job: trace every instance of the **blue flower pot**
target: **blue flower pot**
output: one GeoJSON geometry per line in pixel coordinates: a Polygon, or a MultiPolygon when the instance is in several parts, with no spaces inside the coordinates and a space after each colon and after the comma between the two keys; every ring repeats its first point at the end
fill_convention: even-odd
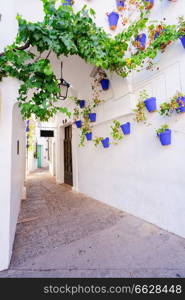
{"type": "Polygon", "coordinates": [[[144,102],[146,107],[149,112],[153,112],[157,110],[156,99],[155,97],[153,97],[146,99],[144,102]]]}
{"type": "Polygon", "coordinates": [[[29,126],[26,127],[26,132],[29,132],[30,130],[29,126]]]}
{"type": "Polygon", "coordinates": [[[104,148],[108,148],[110,146],[109,139],[108,137],[102,140],[101,141],[102,144],[104,148]]]}
{"type": "Polygon", "coordinates": [[[77,128],[81,128],[82,126],[82,121],[80,120],[79,120],[75,121],[75,123],[77,128]]]}
{"type": "Polygon", "coordinates": [[[181,42],[184,48],[185,48],[185,36],[181,36],[183,37],[180,37],[181,42]]]}
{"type": "Polygon", "coordinates": [[[96,113],[90,113],[89,116],[90,121],[92,122],[96,122],[96,113]]]}
{"type": "Polygon", "coordinates": [[[125,0],[117,0],[116,2],[118,10],[122,11],[124,9],[125,3],[124,4],[125,0]]]}
{"type": "Polygon", "coordinates": [[[128,123],[123,124],[120,126],[124,135],[126,135],[130,134],[131,130],[131,126],[130,122],[126,122],[128,123]]]}
{"type": "Polygon", "coordinates": [[[178,102],[179,106],[177,110],[177,112],[185,112],[185,97],[178,97],[177,100],[177,104],[178,102]]]}
{"type": "Polygon", "coordinates": [[[171,131],[170,129],[166,129],[165,131],[158,134],[159,140],[160,138],[161,145],[166,146],[166,145],[170,145],[171,143],[171,131]]]}
{"type": "Polygon", "coordinates": [[[109,79],[102,79],[100,82],[103,90],[108,90],[109,88],[109,79]]]}
{"type": "Polygon", "coordinates": [[[117,26],[119,18],[119,14],[115,12],[111,12],[108,16],[108,18],[110,29],[115,30],[117,26]]]}
{"type": "Polygon", "coordinates": [[[79,104],[80,108],[84,108],[85,106],[85,100],[79,100],[79,104]]]}
{"type": "MultiPolygon", "coordinates": [[[[63,2],[62,4],[63,6],[67,5],[68,6],[72,6],[71,0],[65,0],[64,4],[63,2]]],[[[64,1],[64,0],[63,0],[63,1],[64,1]]]]}
{"type": "Polygon", "coordinates": [[[85,134],[87,141],[91,141],[92,139],[92,132],[89,132],[85,134]]]}
{"type": "Polygon", "coordinates": [[[148,9],[151,9],[152,8],[154,4],[154,0],[143,0],[143,2],[148,3],[147,6],[148,9]]]}
{"type": "Polygon", "coordinates": [[[136,43],[137,41],[139,45],[138,44],[138,48],[140,48],[145,49],[146,43],[146,35],[147,34],[143,33],[138,35],[137,36],[135,39],[136,43]]]}

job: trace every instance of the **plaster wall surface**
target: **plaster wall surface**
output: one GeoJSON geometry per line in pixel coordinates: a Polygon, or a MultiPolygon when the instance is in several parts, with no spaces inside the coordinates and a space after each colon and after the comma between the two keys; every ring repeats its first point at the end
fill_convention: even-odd
{"type": "MultiPolygon", "coordinates": [[[[135,124],[133,110],[140,91],[146,89],[150,96],[156,97],[158,109],[161,102],[170,100],[177,90],[185,93],[185,81],[184,77],[185,59],[185,52],[179,40],[169,47],[163,54],[159,54],[155,60],[156,66],[155,71],[143,71],[139,73],[134,73],[126,79],[119,78],[114,74],[109,74],[111,89],[106,93],[102,93],[106,103],[101,104],[97,110],[97,120],[93,130],[93,136],[110,136],[112,120],[116,119],[123,123],[128,121],[132,122],[132,132],[130,136],[125,136],[123,140],[116,145],[112,144],[109,149],[95,148],[91,142],[86,143],[85,148],[78,148],[79,138],[79,132],[73,124],[73,158],[75,165],[74,177],[75,181],[74,188],[94,198],[133,214],[174,233],[185,237],[185,219],[184,214],[185,206],[184,195],[185,191],[184,168],[182,159],[185,148],[185,120],[183,114],[175,114],[170,118],[164,118],[155,113],[147,115],[149,126],[135,124]],[[156,135],[155,130],[167,122],[172,130],[172,145],[168,147],[162,147],[156,135]]],[[[64,74],[67,80],[71,81],[78,93],[80,99],[91,99],[90,84],[90,72],[93,68],[83,63],[79,63],[79,58],[74,57],[65,61],[65,70],[64,74]]],[[[168,1],[156,2],[151,18],[161,20],[165,18],[169,24],[176,23],[179,15],[185,15],[185,8],[184,1],[179,0],[176,4],[168,1]]],[[[111,10],[115,5],[114,1],[106,1],[106,7],[103,1],[76,1],[77,9],[87,3],[97,11],[96,23],[109,32],[106,16],[104,18],[104,13],[111,10]]],[[[63,142],[62,116],[58,117],[58,127],[60,127],[58,143],[60,155],[60,160],[63,142]]],[[[63,181],[63,170],[60,165],[59,175],[59,182],[63,181]]],[[[116,33],[120,31],[121,23],[116,33]]]]}

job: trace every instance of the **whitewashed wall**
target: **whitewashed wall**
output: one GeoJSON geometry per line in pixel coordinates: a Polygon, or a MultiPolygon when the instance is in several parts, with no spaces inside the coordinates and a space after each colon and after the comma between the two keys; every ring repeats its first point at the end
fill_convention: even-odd
{"type": "MultiPolygon", "coordinates": [[[[89,141],[84,148],[76,148],[79,141],[78,131],[73,124],[73,130],[74,136],[73,145],[74,187],[81,192],[113,206],[117,207],[144,219],[172,232],[185,237],[185,203],[184,199],[185,187],[183,155],[185,148],[185,115],[174,116],[169,119],[162,118],[156,113],[148,115],[148,121],[153,124],[147,127],[143,125],[134,123],[132,110],[140,90],[146,88],[151,96],[156,96],[158,108],[161,102],[166,101],[178,90],[185,93],[185,81],[184,77],[185,61],[185,51],[182,47],[181,42],[177,42],[169,47],[164,54],[159,55],[157,59],[159,70],[154,72],[146,71],[134,74],[127,79],[122,79],[114,75],[110,75],[111,88],[105,96],[106,102],[98,107],[97,120],[93,132],[93,136],[110,136],[110,126],[114,118],[122,122],[132,121],[132,134],[126,137],[117,145],[113,145],[108,149],[96,148],[89,141]],[[173,131],[172,145],[168,147],[161,147],[154,130],[167,121],[173,131]]],[[[90,85],[90,69],[84,62],[79,69],[79,59],[73,57],[65,61],[65,76],[77,90],[80,98],[88,98],[92,95],[89,91],[90,85]]],[[[177,23],[177,16],[185,13],[184,1],[180,0],[174,3],[164,0],[161,2],[157,0],[152,15],[153,20],[166,17],[168,23],[177,23]]],[[[109,32],[105,12],[111,11],[114,5],[114,1],[110,0],[105,1],[95,0],[93,1],[76,1],[77,8],[88,2],[97,12],[96,22],[109,32]]],[[[60,128],[58,140],[60,147],[58,160],[62,159],[63,136],[62,121],[59,121],[60,128]]],[[[63,167],[58,170],[58,181],[63,182],[63,167]]],[[[120,26],[116,32],[122,30],[120,26]]]]}
{"type": "MultiPolygon", "coordinates": [[[[15,105],[18,92],[19,82],[16,80],[7,78],[0,83],[0,134],[1,138],[0,147],[0,216],[1,223],[0,230],[0,271],[9,267],[8,266],[10,261],[16,226],[23,186],[25,173],[25,143],[24,139],[25,135],[23,122],[18,109],[15,105]],[[20,154],[17,156],[17,141],[18,139],[20,143],[20,154]]],[[[13,42],[17,32],[17,26],[16,15],[18,12],[23,13],[27,16],[31,15],[30,20],[38,19],[42,17],[41,2],[36,0],[29,1],[17,0],[0,1],[0,14],[2,15],[0,25],[0,52],[2,52],[5,46],[13,42]]]]}

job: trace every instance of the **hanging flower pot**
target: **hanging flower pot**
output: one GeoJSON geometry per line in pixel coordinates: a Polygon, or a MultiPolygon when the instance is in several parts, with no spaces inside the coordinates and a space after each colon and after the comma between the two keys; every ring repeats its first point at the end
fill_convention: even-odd
{"type": "Polygon", "coordinates": [[[92,122],[96,122],[96,113],[90,113],[89,116],[90,121],[92,122]]]}
{"type": "Polygon", "coordinates": [[[78,105],[79,103],[80,108],[84,108],[85,106],[85,100],[79,100],[78,105]]]}
{"type": "Polygon", "coordinates": [[[104,78],[106,79],[102,79],[100,82],[103,90],[108,90],[109,88],[109,79],[108,79],[104,78]]]}
{"type": "Polygon", "coordinates": [[[125,6],[125,2],[124,4],[125,0],[120,1],[122,0],[118,1],[120,0],[116,0],[117,8],[120,12],[121,11],[124,10],[125,6]]]}
{"type": "Polygon", "coordinates": [[[180,113],[185,112],[185,97],[182,96],[177,98],[177,102],[179,106],[177,109],[177,112],[182,112],[180,113]]]}
{"type": "Polygon", "coordinates": [[[127,135],[130,134],[131,130],[131,126],[130,122],[126,122],[128,123],[125,123],[120,126],[122,130],[122,132],[125,134],[123,135],[127,135]]]}
{"type": "Polygon", "coordinates": [[[185,36],[181,36],[180,39],[183,46],[185,49],[185,36]]]}
{"type": "Polygon", "coordinates": [[[137,35],[136,39],[135,37],[135,42],[133,43],[135,47],[141,50],[144,50],[146,46],[146,34],[144,33],[137,35]]]}
{"type": "Polygon", "coordinates": [[[77,128],[81,128],[82,124],[82,121],[80,120],[79,120],[75,121],[75,123],[77,128]]]}
{"type": "Polygon", "coordinates": [[[156,99],[155,97],[153,97],[146,99],[144,102],[146,107],[148,111],[149,112],[153,112],[157,110],[156,99]]]}
{"type": "Polygon", "coordinates": [[[101,142],[104,148],[108,148],[110,145],[108,136],[107,138],[101,140],[101,142]]]}
{"type": "Polygon", "coordinates": [[[66,6],[72,6],[72,0],[62,0],[65,1],[61,4],[64,6],[68,5],[66,6]]]}
{"type": "Polygon", "coordinates": [[[162,145],[164,146],[172,144],[171,143],[171,131],[170,129],[166,129],[165,131],[158,133],[158,136],[160,140],[161,144],[162,145]]]}
{"type": "Polygon", "coordinates": [[[119,18],[119,14],[116,12],[110,12],[112,13],[108,14],[108,18],[109,24],[111,30],[115,30],[117,26],[119,18]]]}
{"type": "Polygon", "coordinates": [[[92,132],[89,132],[85,134],[87,141],[91,141],[92,139],[92,132]]]}
{"type": "Polygon", "coordinates": [[[144,4],[145,2],[146,8],[147,9],[149,9],[153,8],[154,4],[154,0],[143,0],[144,4]]]}

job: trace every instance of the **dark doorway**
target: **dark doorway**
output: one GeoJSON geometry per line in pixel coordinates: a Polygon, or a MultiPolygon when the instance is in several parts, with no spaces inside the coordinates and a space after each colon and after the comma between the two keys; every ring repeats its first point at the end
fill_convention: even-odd
{"type": "Polygon", "coordinates": [[[72,126],[67,126],[66,128],[65,126],[65,130],[64,147],[64,183],[65,183],[72,186],[73,184],[73,176],[72,159],[72,126]]]}

